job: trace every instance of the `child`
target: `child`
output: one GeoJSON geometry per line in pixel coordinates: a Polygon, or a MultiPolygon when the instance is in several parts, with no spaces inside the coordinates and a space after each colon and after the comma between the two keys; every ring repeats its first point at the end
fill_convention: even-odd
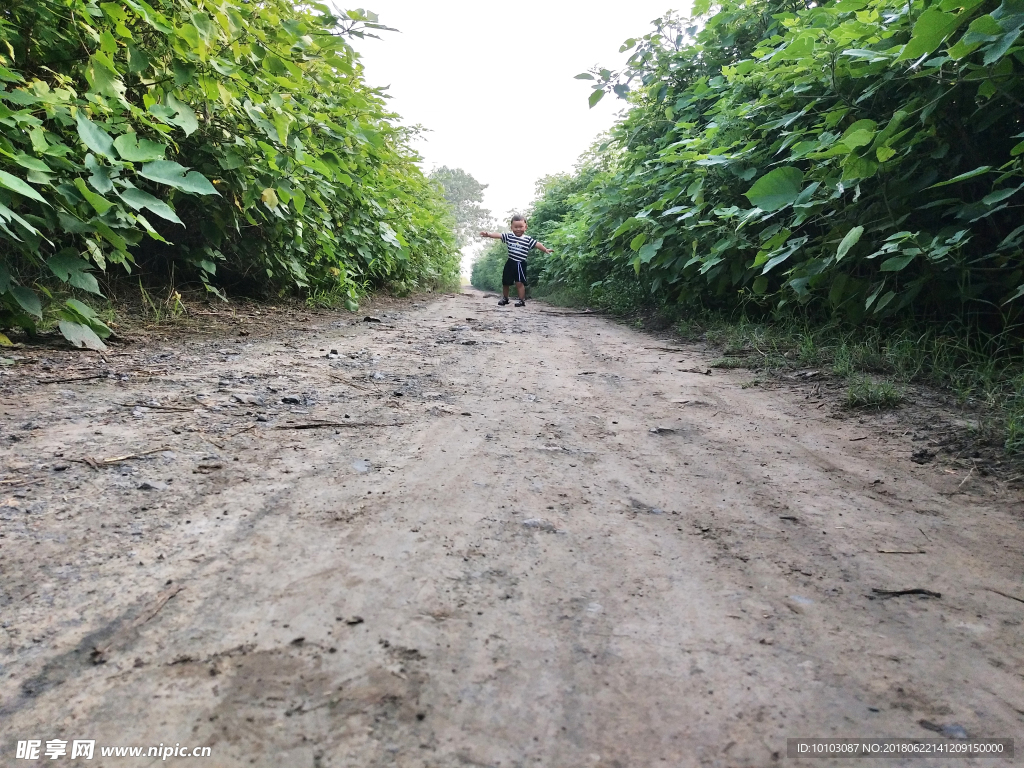
{"type": "Polygon", "coordinates": [[[503,287],[502,291],[503,297],[498,303],[500,307],[509,304],[509,288],[514,282],[517,287],[519,301],[513,306],[525,308],[526,261],[529,251],[535,246],[548,255],[554,252],[532,238],[525,236],[527,221],[523,215],[517,214],[511,218],[511,233],[496,234],[484,231],[480,235],[488,238],[499,239],[507,246],[508,258],[503,270],[502,281],[503,287]]]}

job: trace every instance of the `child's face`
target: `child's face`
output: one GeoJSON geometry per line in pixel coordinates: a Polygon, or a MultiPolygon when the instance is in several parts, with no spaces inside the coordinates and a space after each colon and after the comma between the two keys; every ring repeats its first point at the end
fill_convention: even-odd
{"type": "Polygon", "coordinates": [[[512,231],[517,237],[521,237],[525,233],[527,229],[527,222],[522,220],[518,220],[511,223],[511,227],[512,231]]]}

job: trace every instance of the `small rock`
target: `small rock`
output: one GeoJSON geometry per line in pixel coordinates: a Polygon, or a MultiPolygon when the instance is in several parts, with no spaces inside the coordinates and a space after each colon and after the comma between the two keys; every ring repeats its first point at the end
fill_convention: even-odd
{"type": "Polygon", "coordinates": [[[70,464],[66,463],[60,463],[53,465],[52,469],[56,472],[62,472],[70,468],[70,464]]]}
{"type": "Polygon", "coordinates": [[[285,404],[290,404],[297,405],[302,403],[301,398],[294,396],[285,396],[281,398],[281,402],[285,404]]]}
{"type": "Polygon", "coordinates": [[[947,724],[942,727],[940,732],[948,738],[960,740],[967,740],[969,737],[965,728],[958,724],[947,724]]]}
{"type": "Polygon", "coordinates": [[[365,316],[362,322],[374,323],[378,323],[382,322],[380,318],[369,316],[365,316]]]}
{"type": "Polygon", "coordinates": [[[939,725],[927,720],[920,720],[919,725],[924,728],[941,734],[951,739],[963,740],[967,740],[969,736],[965,728],[959,724],[951,724],[939,725]]]}
{"type": "Polygon", "coordinates": [[[360,616],[354,616],[348,619],[344,622],[349,625],[357,625],[363,623],[364,619],[360,616]]]}
{"type": "Polygon", "coordinates": [[[928,463],[934,459],[936,454],[933,452],[926,449],[921,449],[914,452],[911,456],[911,460],[914,462],[922,465],[928,463]]]}
{"type": "Polygon", "coordinates": [[[264,422],[264,423],[269,421],[267,417],[267,416],[261,414],[257,416],[257,421],[260,422],[264,422]]]}
{"type": "Polygon", "coordinates": [[[552,532],[556,530],[555,526],[549,521],[537,518],[531,518],[523,521],[522,524],[525,527],[552,532]]]}
{"type": "Polygon", "coordinates": [[[144,490],[167,491],[168,485],[161,481],[153,480],[151,481],[144,481],[139,484],[138,489],[144,490]]]}
{"type": "Polygon", "coordinates": [[[649,431],[654,434],[668,434],[675,433],[677,429],[667,427],[663,427],[659,426],[650,429],[649,431]]]}

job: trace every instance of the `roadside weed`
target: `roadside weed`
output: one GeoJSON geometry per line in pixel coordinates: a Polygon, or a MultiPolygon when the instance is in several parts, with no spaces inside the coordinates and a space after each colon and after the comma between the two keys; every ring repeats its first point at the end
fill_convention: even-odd
{"type": "Polygon", "coordinates": [[[845,405],[850,408],[880,409],[893,408],[900,404],[904,398],[904,394],[892,382],[886,381],[876,382],[865,376],[849,384],[845,399],[845,405]]]}

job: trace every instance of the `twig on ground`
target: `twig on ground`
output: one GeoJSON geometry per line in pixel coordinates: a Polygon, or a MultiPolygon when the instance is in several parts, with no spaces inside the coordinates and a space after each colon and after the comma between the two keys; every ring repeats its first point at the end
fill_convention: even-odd
{"type": "Polygon", "coordinates": [[[958,488],[962,487],[970,478],[972,476],[974,469],[973,465],[970,470],[963,480],[959,483],[958,488]]]}
{"type": "Polygon", "coordinates": [[[991,587],[985,587],[986,590],[1000,595],[1007,598],[1024,604],[1024,599],[1015,596],[991,587]]]}
{"type": "Polygon", "coordinates": [[[72,377],[57,379],[38,379],[37,384],[54,384],[67,383],[100,379],[107,379],[109,374],[105,373],[101,374],[77,377],[72,377]]]}
{"type": "Polygon", "coordinates": [[[185,407],[180,407],[151,404],[141,403],[119,403],[123,407],[133,408],[138,407],[154,410],[181,412],[192,412],[196,409],[185,407]]]}
{"type": "Polygon", "coordinates": [[[884,554],[926,554],[925,550],[897,550],[877,549],[876,552],[884,554]]]}
{"type": "Polygon", "coordinates": [[[176,585],[161,593],[157,597],[157,601],[150,610],[143,614],[134,621],[132,626],[137,627],[151,620],[164,606],[167,602],[177,594],[184,589],[184,585],[176,585]]]}
{"type": "Polygon", "coordinates": [[[202,440],[208,442],[216,447],[220,450],[224,450],[224,445],[218,443],[209,438],[205,434],[200,432],[199,435],[202,440]]]}
{"type": "Polygon", "coordinates": [[[579,312],[556,312],[540,311],[535,313],[540,316],[595,316],[605,314],[600,312],[585,311],[579,312]]]}
{"type": "MultiPolygon", "coordinates": [[[[140,614],[124,631],[131,631],[146,623],[154,617],[170,599],[185,588],[181,585],[176,585],[158,594],[156,600],[152,607],[140,614]]],[[[123,632],[119,632],[103,646],[95,646],[91,652],[90,659],[93,664],[101,664],[106,662],[105,655],[120,637],[123,632]]]]}
{"type": "Polygon", "coordinates": [[[903,590],[888,590],[873,588],[872,592],[883,598],[910,595],[919,595],[937,598],[941,598],[941,593],[922,588],[915,588],[903,590]]]}
{"type": "Polygon", "coordinates": [[[228,439],[231,439],[241,434],[253,429],[258,425],[254,423],[230,435],[228,435],[228,439]]]}
{"type": "Polygon", "coordinates": [[[347,384],[352,387],[363,391],[370,392],[374,392],[375,390],[355,383],[347,379],[340,377],[334,376],[329,374],[329,377],[333,380],[343,383],[347,384]]]}
{"type": "Polygon", "coordinates": [[[170,446],[162,446],[148,451],[100,460],[97,463],[101,465],[109,465],[132,459],[140,458],[160,452],[170,450],[170,446]]]}
{"type": "Polygon", "coordinates": [[[16,487],[38,483],[43,481],[44,478],[36,478],[38,479],[16,480],[12,479],[0,480],[0,484],[7,485],[11,487],[16,487]]]}
{"type": "Polygon", "coordinates": [[[283,430],[298,430],[324,428],[345,428],[368,427],[391,427],[404,426],[405,422],[383,423],[361,422],[317,422],[313,423],[293,424],[275,426],[274,429],[283,430]]]}

